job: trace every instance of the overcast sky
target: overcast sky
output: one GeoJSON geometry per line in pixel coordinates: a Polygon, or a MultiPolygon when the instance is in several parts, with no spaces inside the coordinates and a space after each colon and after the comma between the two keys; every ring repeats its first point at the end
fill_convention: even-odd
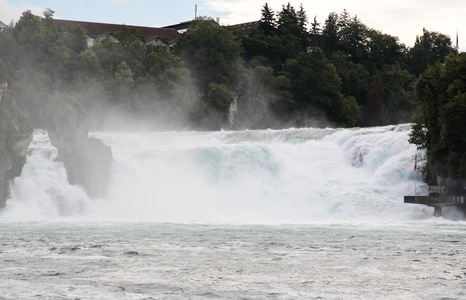
{"type": "MultiPolygon", "coordinates": [[[[288,4],[287,0],[160,0],[5,0],[0,0],[0,21],[9,24],[12,20],[17,21],[23,11],[30,9],[34,14],[42,16],[42,12],[47,8],[51,8],[55,13],[54,17],[58,19],[77,20],[132,25],[160,27],[175,24],[193,19],[195,15],[195,5],[197,5],[197,15],[219,18],[222,25],[230,25],[254,21],[260,19],[260,10],[266,1],[274,11],[280,11],[283,4],[288,4]]],[[[409,46],[413,45],[417,35],[421,35],[424,27],[430,31],[436,31],[450,36],[454,45],[456,44],[456,32],[459,32],[459,44],[461,51],[466,51],[466,0],[366,0],[354,0],[350,1],[338,0],[314,0],[289,1],[297,10],[302,3],[310,22],[317,16],[317,21],[323,23],[330,12],[341,13],[345,8],[352,16],[357,15],[360,20],[368,26],[399,38],[401,42],[409,46]]]]}

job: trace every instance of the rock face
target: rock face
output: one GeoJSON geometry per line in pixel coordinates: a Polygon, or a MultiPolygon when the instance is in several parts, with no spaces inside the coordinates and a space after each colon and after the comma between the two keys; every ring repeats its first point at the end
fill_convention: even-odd
{"type": "Polygon", "coordinates": [[[49,130],[49,135],[51,142],[58,150],[58,160],[63,162],[66,169],[69,183],[82,186],[89,196],[96,198],[105,196],[111,172],[112,154],[110,147],[106,145],[100,140],[92,137],[84,136],[80,134],[73,135],[55,130],[49,130]]]}
{"type": "MultiPolygon", "coordinates": [[[[100,140],[88,136],[86,122],[78,103],[71,99],[63,98],[58,95],[51,100],[47,109],[49,123],[48,130],[51,142],[58,150],[58,160],[62,161],[67,171],[68,179],[71,184],[81,185],[90,197],[104,197],[110,177],[112,158],[111,149],[100,140]]],[[[9,91],[4,91],[0,104],[0,208],[4,207],[9,194],[9,185],[14,178],[19,176],[26,161],[26,153],[32,138],[33,130],[28,118],[20,111],[9,91]]]]}
{"type": "Polygon", "coordinates": [[[76,100],[61,94],[57,94],[52,96],[47,104],[48,124],[47,128],[52,145],[58,149],[58,160],[63,162],[67,172],[68,180],[71,184],[82,186],[89,196],[94,198],[103,197],[106,192],[111,172],[112,154],[111,149],[100,140],[92,137],[88,137],[88,133],[86,119],[86,113],[76,100]]]}
{"type": "Polygon", "coordinates": [[[4,91],[2,99],[0,103],[0,209],[4,206],[9,194],[9,186],[11,181],[16,177],[20,176],[21,172],[26,160],[26,155],[27,149],[32,139],[32,128],[27,117],[22,114],[8,91],[4,91]]]}

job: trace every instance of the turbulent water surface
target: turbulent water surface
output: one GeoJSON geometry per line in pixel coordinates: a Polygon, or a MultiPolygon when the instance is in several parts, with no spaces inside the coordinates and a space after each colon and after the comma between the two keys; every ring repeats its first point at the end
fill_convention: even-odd
{"type": "Polygon", "coordinates": [[[92,133],[112,147],[114,158],[110,188],[104,199],[89,199],[81,187],[68,185],[64,165],[55,161],[56,149],[51,146],[46,132],[36,130],[22,175],[11,185],[12,193],[0,215],[0,285],[0,299],[200,299],[208,298],[257,299],[462,299],[466,297],[465,223],[461,214],[454,210],[446,211],[445,218],[433,218],[431,208],[403,203],[403,195],[426,192],[419,174],[413,172],[415,147],[408,143],[409,124],[352,130],[318,129],[300,129],[229,132],[92,133]]]}

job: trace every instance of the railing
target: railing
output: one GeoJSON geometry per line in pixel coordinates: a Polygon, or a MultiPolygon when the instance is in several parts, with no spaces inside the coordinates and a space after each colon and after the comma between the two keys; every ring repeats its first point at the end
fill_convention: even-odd
{"type": "Polygon", "coordinates": [[[433,195],[429,196],[405,196],[404,199],[404,203],[408,203],[421,204],[432,206],[445,206],[460,205],[464,205],[466,202],[466,197],[464,196],[440,196],[433,195]]]}

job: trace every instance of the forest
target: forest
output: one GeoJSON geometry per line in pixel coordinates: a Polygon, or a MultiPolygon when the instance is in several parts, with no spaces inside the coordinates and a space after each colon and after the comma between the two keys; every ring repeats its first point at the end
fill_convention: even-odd
{"type": "MultiPolygon", "coordinates": [[[[448,56],[443,64],[437,63],[428,67],[415,83],[415,88],[418,101],[418,110],[413,119],[410,142],[417,145],[419,149],[425,150],[427,159],[423,172],[426,176],[426,182],[433,185],[439,185],[438,178],[453,179],[466,179],[466,76],[466,54],[462,53],[457,56],[448,56]]],[[[463,180],[462,186],[466,184],[463,180]]]]}
{"type": "Polygon", "coordinates": [[[85,122],[89,129],[101,129],[202,130],[301,127],[344,127],[384,125],[411,121],[419,102],[416,93],[416,81],[422,96],[422,83],[426,84],[434,70],[422,75],[429,67],[455,60],[457,52],[448,36],[425,29],[416,39],[413,47],[407,47],[395,37],[369,27],[345,10],[338,14],[333,12],[321,23],[315,18],[310,22],[303,6],[296,8],[288,3],[275,12],[267,3],[262,8],[259,26],[246,32],[237,26],[220,26],[207,16],[196,19],[178,41],[173,51],[168,52],[160,47],[142,44],[131,27],[126,27],[118,33],[119,42],[106,39],[88,48],[85,31],[77,25],[64,33],[51,22],[53,11],[48,9],[41,18],[26,10],[17,22],[0,32],[0,82],[8,82],[8,88],[16,102],[35,128],[53,128],[76,122],[85,122]],[[236,111],[231,110],[232,102],[236,104],[236,111]]]}

